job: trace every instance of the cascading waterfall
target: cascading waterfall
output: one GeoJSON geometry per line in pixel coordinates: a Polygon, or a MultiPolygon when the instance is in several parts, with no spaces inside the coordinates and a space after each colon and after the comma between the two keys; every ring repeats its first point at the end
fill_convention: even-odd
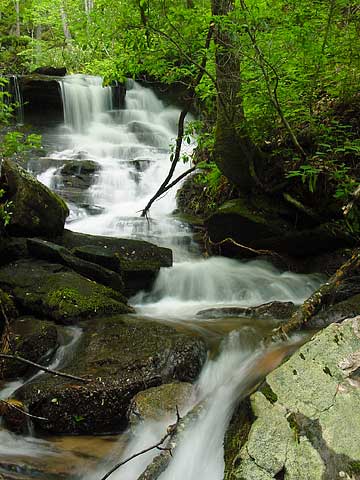
{"type": "MultiPolygon", "coordinates": [[[[86,208],[74,202],[70,204],[71,214],[68,228],[85,233],[144,239],[174,249],[175,266],[162,269],[151,292],[138,294],[130,300],[136,306],[137,314],[184,324],[195,323],[201,326],[202,319],[195,315],[199,310],[213,306],[225,305],[252,306],[275,300],[301,302],[323,281],[320,276],[282,273],[267,263],[259,260],[243,262],[219,257],[202,259],[193,243],[189,226],[171,215],[176,206],[175,190],[153,205],[150,222],[138,215],[168,173],[171,148],[177,134],[178,109],[167,105],[150,90],[132,81],[128,82],[124,109],[113,110],[111,88],[102,88],[102,79],[77,74],[59,80],[63,99],[65,124],[48,135],[54,147],[48,158],[54,163],[37,178],[51,186],[58,173],[58,166],[70,160],[93,160],[101,166],[96,180],[86,193],[88,203],[98,208],[98,215],[91,215],[86,208]]],[[[243,327],[240,322],[222,341],[217,357],[208,360],[196,385],[194,398],[189,399],[188,409],[201,400],[205,402],[204,410],[185,435],[184,439],[176,450],[173,461],[162,475],[160,480],[221,480],[223,476],[223,437],[235,404],[259,373],[254,366],[266,354],[260,346],[261,334],[250,325],[243,327]]],[[[146,422],[138,427],[122,456],[123,459],[156,442],[174,419],[164,418],[162,422],[146,422]]],[[[136,480],[157,452],[151,452],[128,464],[113,474],[111,478],[125,480],[136,480]]],[[[96,480],[119,461],[116,448],[111,458],[106,459],[97,472],[79,472],[79,476],[87,480],[96,480]]],[[[189,167],[179,163],[179,173],[189,167]]],[[[183,152],[191,154],[192,144],[183,152]]]]}
{"type": "MultiPolygon", "coordinates": [[[[111,92],[110,87],[102,88],[101,78],[77,75],[64,78],[60,81],[64,110],[67,144],[67,149],[51,153],[51,157],[56,160],[87,159],[97,162],[101,168],[97,181],[88,191],[88,202],[97,206],[102,213],[95,216],[88,215],[86,211],[71,204],[72,214],[71,229],[83,233],[151,239],[156,243],[172,245],[180,256],[188,256],[188,252],[184,252],[182,245],[191,242],[189,227],[182,222],[169,216],[176,206],[175,191],[169,191],[165,201],[156,202],[151,212],[151,221],[141,218],[139,214],[165,177],[169,168],[170,147],[176,139],[179,110],[166,105],[150,90],[133,81],[128,80],[124,109],[112,111],[111,92]]],[[[192,145],[184,147],[184,153],[191,153],[192,145]]],[[[179,173],[188,167],[180,163],[178,167],[179,173]]],[[[46,182],[51,185],[49,175],[46,182]]]]}

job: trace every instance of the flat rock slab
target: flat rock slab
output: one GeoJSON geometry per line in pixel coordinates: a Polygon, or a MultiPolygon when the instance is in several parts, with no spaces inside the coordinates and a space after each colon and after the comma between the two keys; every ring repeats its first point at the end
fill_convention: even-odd
{"type": "Polygon", "coordinates": [[[209,318],[207,319],[226,317],[243,317],[271,318],[281,320],[286,320],[290,318],[297,308],[292,302],[284,302],[275,301],[252,307],[222,307],[205,309],[198,312],[195,314],[201,318],[209,318]]]}
{"type": "Polygon", "coordinates": [[[126,294],[131,295],[141,290],[150,288],[160,268],[172,266],[172,251],[167,248],[159,247],[149,242],[137,240],[97,236],[77,233],[65,230],[62,236],[56,241],[69,249],[73,254],[82,259],[94,263],[96,263],[106,268],[122,274],[126,287],[126,294]]]}
{"type": "Polygon", "coordinates": [[[85,330],[72,364],[62,370],[65,372],[91,379],[90,383],[80,383],[50,376],[44,376],[18,390],[17,397],[26,404],[30,413],[48,418],[49,422],[41,422],[41,427],[49,432],[77,434],[102,433],[118,431],[127,425],[127,411],[131,400],[139,391],[173,381],[193,381],[199,373],[206,357],[206,347],[201,339],[180,334],[174,329],[159,323],[122,316],[99,319],[86,323],[85,330]]]}
{"type": "Polygon", "coordinates": [[[339,478],[359,478],[360,450],[360,315],[339,324],[333,324],[314,336],[311,341],[302,346],[290,359],[267,376],[265,386],[251,397],[252,412],[256,419],[252,426],[246,442],[233,463],[232,469],[226,472],[225,478],[236,480],[255,478],[273,479],[282,477],[288,480],[333,480],[339,478]]]}
{"type": "Polygon", "coordinates": [[[29,260],[25,259],[0,268],[0,285],[3,289],[11,292],[19,309],[25,312],[51,319],[63,324],[75,324],[81,319],[86,319],[106,314],[128,313],[134,310],[126,304],[127,300],[121,293],[87,279],[77,273],[62,265],[39,260],[29,260]]]}

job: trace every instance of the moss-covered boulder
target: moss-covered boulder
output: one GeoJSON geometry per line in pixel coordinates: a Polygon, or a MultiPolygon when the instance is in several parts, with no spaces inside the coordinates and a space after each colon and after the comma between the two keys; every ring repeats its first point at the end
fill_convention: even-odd
{"type": "Polygon", "coordinates": [[[7,228],[10,233],[19,236],[42,236],[48,238],[58,235],[63,231],[65,220],[69,213],[69,211],[64,201],[44,185],[36,180],[31,174],[10,160],[4,160],[2,164],[0,181],[0,185],[6,192],[7,199],[12,202],[12,210],[11,221],[7,228]]]}
{"type": "Polygon", "coordinates": [[[190,383],[180,382],[160,385],[162,386],[153,387],[138,393],[132,400],[129,409],[128,415],[131,425],[134,426],[141,422],[149,420],[154,421],[159,421],[167,417],[172,420],[176,420],[177,408],[181,417],[184,414],[190,403],[193,392],[193,387],[190,383]]]}
{"type": "Polygon", "coordinates": [[[252,425],[246,440],[225,473],[226,480],[262,479],[267,480],[282,478],[289,480],[333,480],[339,478],[358,478],[360,461],[360,375],[360,317],[358,316],[338,324],[333,324],[314,336],[311,340],[300,348],[290,359],[267,376],[265,388],[251,396],[251,414],[255,420],[252,425]]]}
{"type": "Polygon", "coordinates": [[[82,319],[86,319],[106,314],[128,313],[134,310],[126,304],[127,300],[121,293],[92,281],[62,265],[39,260],[29,260],[21,260],[15,263],[0,268],[0,285],[6,290],[12,292],[16,303],[24,313],[29,313],[52,319],[63,324],[73,324],[82,319]]]}
{"type": "MultiPolygon", "coordinates": [[[[57,330],[53,323],[32,317],[20,317],[11,323],[11,332],[9,338],[9,350],[7,353],[22,357],[39,364],[45,357],[49,357],[56,349],[58,344],[57,334],[57,330]]],[[[2,374],[4,378],[9,379],[20,377],[25,375],[32,367],[21,362],[6,360],[3,367],[2,374]]]]}
{"type": "Polygon", "coordinates": [[[157,275],[161,267],[170,267],[172,264],[172,251],[167,248],[160,247],[145,241],[97,236],[77,233],[66,230],[65,229],[63,235],[57,239],[57,243],[62,244],[78,257],[89,262],[96,263],[108,269],[121,273],[125,283],[125,291],[127,295],[133,294],[140,290],[149,289],[157,275]]]}
{"type": "Polygon", "coordinates": [[[250,256],[255,254],[250,249],[271,251],[296,257],[304,257],[355,245],[355,240],[345,233],[345,229],[341,222],[309,225],[305,226],[299,230],[292,218],[293,214],[281,204],[273,204],[261,197],[251,199],[243,197],[226,202],[212,215],[205,222],[211,244],[219,248],[222,254],[232,256],[250,256]]]}
{"type": "Polygon", "coordinates": [[[85,324],[83,336],[80,341],[79,348],[70,365],[62,369],[66,372],[91,379],[91,383],[78,383],[70,380],[44,376],[25,386],[17,393],[18,398],[26,404],[30,413],[48,418],[49,422],[42,422],[40,426],[47,431],[57,433],[101,433],[118,431],[126,426],[127,422],[126,414],[131,400],[139,391],[173,381],[193,381],[199,373],[206,357],[206,349],[202,340],[179,333],[174,329],[156,322],[120,316],[120,317],[101,318],[85,324]]]}

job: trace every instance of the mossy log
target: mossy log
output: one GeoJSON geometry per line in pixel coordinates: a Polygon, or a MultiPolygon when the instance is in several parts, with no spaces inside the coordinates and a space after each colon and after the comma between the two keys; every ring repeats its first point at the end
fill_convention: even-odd
{"type": "Polygon", "coordinates": [[[341,266],[329,280],[325,283],[308,298],[291,317],[289,321],[276,329],[273,333],[271,340],[285,336],[296,330],[303,328],[309,321],[312,317],[323,309],[345,300],[359,293],[360,293],[360,248],[355,249],[350,259],[341,266]]]}

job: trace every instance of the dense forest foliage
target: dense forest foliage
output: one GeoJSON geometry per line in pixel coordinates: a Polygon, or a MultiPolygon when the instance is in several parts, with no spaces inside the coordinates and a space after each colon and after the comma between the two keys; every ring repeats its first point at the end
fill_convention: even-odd
{"type": "MultiPolygon", "coordinates": [[[[170,2],[163,0],[135,0],[126,2],[109,0],[2,0],[0,7],[0,63],[3,74],[22,74],[31,72],[44,65],[66,67],[68,73],[87,73],[103,76],[105,84],[129,77],[178,86],[185,99],[191,98],[192,105],[187,108],[197,108],[199,118],[193,125],[198,135],[198,163],[205,170],[199,181],[209,185],[212,196],[225,189],[221,172],[235,185],[244,191],[261,189],[271,194],[288,189],[299,208],[310,211],[322,204],[319,213],[331,211],[330,218],[341,219],[343,207],[351,202],[359,182],[359,125],[360,99],[359,95],[360,7],[351,0],[284,1],[280,0],[178,0],[170,2]]],[[[347,209],[346,225],[352,233],[358,233],[360,229],[356,207],[347,209]]]]}

